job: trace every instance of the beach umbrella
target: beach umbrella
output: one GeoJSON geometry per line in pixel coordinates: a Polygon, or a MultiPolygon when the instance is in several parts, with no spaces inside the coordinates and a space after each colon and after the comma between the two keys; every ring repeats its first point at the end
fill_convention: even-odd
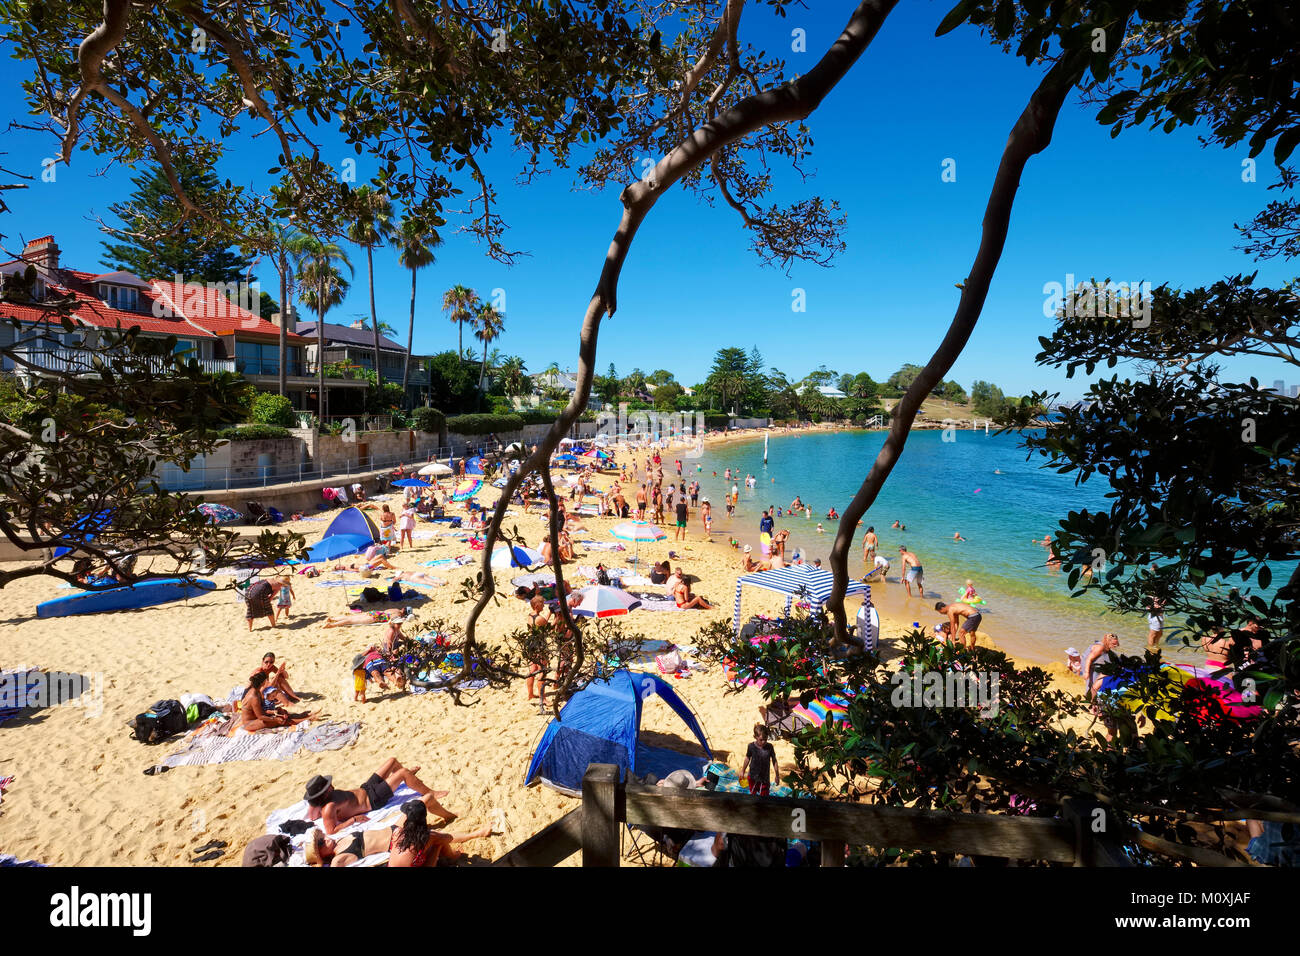
{"type": "Polygon", "coordinates": [[[634,557],[630,563],[639,563],[639,544],[643,541],[659,541],[667,538],[667,534],[661,529],[652,523],[644,521],[623,522],[611,529],[610,534],[618,539],[635,542],[634,557]]]}
{"type": "Polygon", "coordinates": [[[418,474],[423,475],[430,475],[435,477],[451,475],[453,472],[449,466],[440,462],[433,462],[419,469],[418,474]]]}
{"type": "Polygon", "coordinates": [[[197,510],[208,517],[213,524],[218,524],[244,521],[244,516],[237,511],[225,505],[210,503],[202,503],[197,506],[197,510]]]}
{"type": "Polygon", "coordinates": [[[432,487],[430,483],[417,478],[406,478],[397,480],[390,483],[396,487],[408,487],[425,488],[432,487]]]}
{"type": "Polygon", "coordinates": [[[577,591],[582,597],[581,603],[571,609],[572,613],[579,616],[600,618],[625,614],[641,606],[641,600],[633,595],[620,589],[603,585],[592,585],[577,591]]]}
{"type": "Polygon", "coordinates": [[[557,455],[552,458],[552,463],[558,463],[562,462],[567,463],[572,463],[578,461],[578,457],[575,455],[566,453],[564,454],[557,455]]]}
{"type": "Polygon", "coordinates": [[[594,448],[583,453],[583,457],[596,458],[600,460],[606,460],[611,457],[608,453],[600,449],[594,448]]]}
{"type": "Polygon", "coordinates": [[[490,563],[493,568],[528,568],[542,563],[542,557],[540,552],[530,548],[519,546],[497,548],[492,554],[490,563]]]}
{"type": "Polygon", "coordinates": [[[482,481],[478,479],[468,479],[457,484],[450,499],[457,502],[463,502],[474,496],[479,491],[482,486],[482,481]]]}

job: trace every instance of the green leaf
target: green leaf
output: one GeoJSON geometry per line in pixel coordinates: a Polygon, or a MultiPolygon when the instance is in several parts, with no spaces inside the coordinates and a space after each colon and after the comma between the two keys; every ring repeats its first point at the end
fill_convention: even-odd
{"type": "Polygon", "coordinates": [[[974,4],[974,0],[962,0],[947,14],[936,29],[935,36],[942,36],[950,32],[966,20],[969,10],[974,4]]]}

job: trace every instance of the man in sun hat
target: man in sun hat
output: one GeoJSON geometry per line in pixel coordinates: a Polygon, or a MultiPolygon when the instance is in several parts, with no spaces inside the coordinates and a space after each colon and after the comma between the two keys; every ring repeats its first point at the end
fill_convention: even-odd
{"type": "Polygon", "coordinates": [[[405,769],[395,758],[390,758],[358,788],[351,790],[338,790],[332,786],[332,777],[327,775],[315,775],[307,783],[304,798],[308,804],[308,821],[322,820],[326,835],[331,835],[349,823],[358,823],[367,821],[366,813],[383,808],[392,799],[396,789],[404,783],[417,793],[430,809],[449,822],[457,817],[445,809],[437,802],[449,791],[433,791],[421,782],[416,775],[420,768],[405,769]]]}

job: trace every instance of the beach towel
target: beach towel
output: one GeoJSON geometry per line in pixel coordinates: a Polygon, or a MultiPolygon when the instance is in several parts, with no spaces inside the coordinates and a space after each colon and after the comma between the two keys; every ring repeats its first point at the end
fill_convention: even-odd
{"type": "Polygon", "coordinates": [[[645,611],[680,611],[674,599],[660,592],[650,591],[635,591],[630,590],[626,592],[640,599],[642,603],[638,610],[645,611]]]}
{"type": "Polygon", "coordinates": [[[624,545],[614,542],[603,542],[584,540],[577,540],[575,543],[582,546],[585,550],[596,551],[625,551],[626,549],[624,545]]]}
{"type": "MultiPolygon", "coordinates": [[[[404,821],[400,808],[403,803],[419,796],[408,785],[402,784],[395,792],[393,797],[383,808],[369,810],[365,823],[355,823],[339,830],[333,836],[333,840],[344,845],[354,833],[375,829],[387,829],[404,821]]],[[[306,821],[308,806],[304,799],[293,806],[272,812],[267,818],[265,833],[270,834],[280,834],[282,825],[294,821],[306,821]]],[[[292,867],[307,867],[303,848],[310,830],[291,836],[292,853],[288,865],[292,867]]],[[[365,857],[353,865],[366,867],[382,865],[387,862],[389,854],[385,852],[365,857]]],[[[322,822],[318,820],[311,829],[323,828],[322,822]]]]}
{"type": "Polygon", "coordinates": [[[215,716],[187,735],[179,749],[160,762],[167,767],[206,765],[255,760],[289,760],[301,750],[321,751],[339,749],[355,741],[359,734],[361,723],[344,724],[330,721],[317,725],[306,723],[290,728],[226,736],[221,729],[229,727],[230,719],[215,716]]]}
{"type": "Polygon", "coordinates": [[[48,865],[33,860],[19,861],[13,854],[4,854],[0,856],[0,867],[45,867],[48,865]]]}

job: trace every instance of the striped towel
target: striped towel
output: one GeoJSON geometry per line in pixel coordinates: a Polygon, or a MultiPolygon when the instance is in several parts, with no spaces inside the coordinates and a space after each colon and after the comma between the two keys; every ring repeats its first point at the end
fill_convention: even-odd
{"type": "Polygon", "coordinates": [[[338,749],[357,740],[361,723],[346,724],[329,722],[314,727],[308,722],[288,730],[241,733],[231,738],[215,731],[226,722],[217,721],[203,726],[190,734],[180,749],[163,759],[162,764],[169,767],[206,765],[255,760],[288,760],[303,749],[315,751],[338,749]]]}

